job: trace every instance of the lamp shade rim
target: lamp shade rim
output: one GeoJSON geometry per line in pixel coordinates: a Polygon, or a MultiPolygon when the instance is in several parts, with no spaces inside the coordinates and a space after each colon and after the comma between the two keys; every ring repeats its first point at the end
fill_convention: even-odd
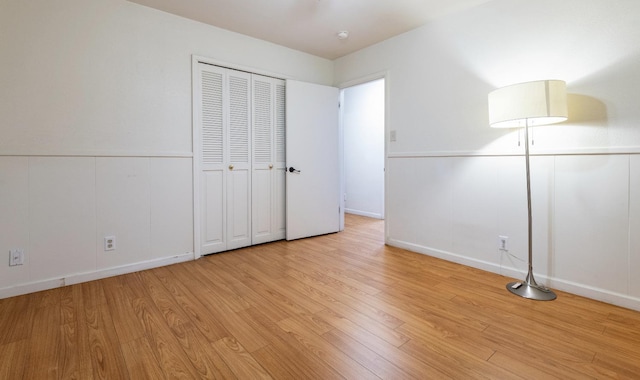
{"type": "Polygon", "coordinates": [[[495,122],[490,125],[490,127],[499,129],[510,128],[524,128],[527,121],[529,127],[548,125],[560,123],[569,119],[565,116],[546,116],[542,117],[536,117],[524,118],[500,121],[495,122]]]}
{"type": "Polygon", "coordinates": [[[489,110],[489,125],[494,128],[509,128],[524,127],[526,122],[528,126],[546,125],[557,123],[567,120],[566,82],[559,80],[540,80],[538,81],[524,82],[503,87],[490,92],[488,96],[489,110]]]}

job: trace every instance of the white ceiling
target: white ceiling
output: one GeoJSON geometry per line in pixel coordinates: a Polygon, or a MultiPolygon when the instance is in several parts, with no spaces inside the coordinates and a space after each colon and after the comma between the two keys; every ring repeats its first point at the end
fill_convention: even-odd
{"type": "Polygon", "coordinates": [[[236,32],[271,42],[328,59],[335,59],[425,24],[430,20],[447,14],[476,6],[491,0],[129,0],[143,5],[236,32]],[[348,40],[338,40],[337,33],[343,30],[349,30],[348,40]]]}

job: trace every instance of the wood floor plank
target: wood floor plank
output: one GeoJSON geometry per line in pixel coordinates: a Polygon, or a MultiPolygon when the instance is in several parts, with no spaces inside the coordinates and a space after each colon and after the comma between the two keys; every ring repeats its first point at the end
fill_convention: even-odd
{"type": "Polygon", "coordinates": [[[115,325],[118,326],[117,331],[120,342],[124,343],[129,340],[135,340],[141,338],[144,334],[144,328],[140,321],[137,317],[133,308],[133,302],[136,296],[120,277],[105,278],[103,288],[106,300],[111,312],[111,317],[115,325]]]}
{"type": "Polygon", "coordinates": [[[28,347],[28,339],[15,341],[5,344],[0,344],[0,361],[2,365],[0,365],[0,379],[22,379],[29,358],[28,347]]]}
{"type": "Polygon", "coordinates": [[[177,338],[192,364],[198,375],[198,379],[235,379],[236,377],[222,358],[213,347],[206,337],[201,334],[199,330],[188,324],[184,325],[180,325],[175,332],[177,338]]]}
{"type": "Polygon", "coordinates": [[[242,347],[239,342],[232,338],[224,338],[212,344],[216,350],[229,366],[230,368],[239,379],[272,379],[268,372],[255,360],[253,356],[242,347]]]}
{"type": "Polygon", "coordinates": [[[382,356],[387,358],[399,364],[413,375],[422,373],[430,376],[443,378],[441,371],[425,363],[416,360],[408,354],[398,349],[401,346],[409,342],[405,342],[397,346],[387,341],[373,333],[362,328],[356,323],[328,309],[321,312],[317,313],[337,329],[348,335],[353,339],[377,352],[382,356]]]}
{"type": "Polygon", "coordinates": [[[297,379],[301,380],[310,379],[316,379],[317,375],[309,370],[301,369],[300,362],[293,360],[282,360],[295,352],[286,349],[282,349],[278,343],[266,346],[252,353],[252,354],[262,367],[265,368],[273,379],[297,379]]]}
{"type": "Polygon", "coordinates": [[[150,271],[143,271],[137,273],[141,282],[144,286],[147,293],[157,308],[161,312],[168,327],[173,330],[176,327],[189,322],[190,320],[186,313],[181,309],[168,290],[164,286],[160,280],[150,271]]]}
{"type": "Polygon", "coordinates": [[[352,292],[345,292],[341,285],[331,282],[327,282],[321,277],[291,269],[286,278],[287,283],[292,283],[294,287],[304,287],[306,292],[316,299],[316,302],[320,303],[326,307],[334,308],[338,312],[343,308],[350,308],[352,312],[364,314],[368,318],[373,320],[390,328],[394,328],[402,324],[404,321],[377,299],[378,295],[374,296],[359,293],[354,295],[352,292]]]}
{"type": "Polygon", "coordinates": [[[415,379],[420,378],[411,375],[398,366],[367,346],[362,344],[345,333],[339,330],[334,329],[323,334],[323,338],[347,356],[356,361],[382,379],[415,379]]]}
{"type": "Polygon", "coordinates": [[[307,329],[304,325],[295,320],[290,318],[278,322],[278,325],[285,331],[289,333],[304,346],[308,350],[325,362],[347,379],[379,379],[379,377],[356,361],[347,356],[341,355],[331,344],[307,329]]]}
{"type": "Polygon", "coordinates": [[[72,297],[74,306],[75,323],[69,327],[75,329],[72,334],[65,334],[67,347],[65,347],[64,358],[65,363],[61,364],[65,375],[67,366],[66,361],[73,363],[75,367],[69,365],[69,369],[77,371],[78,377],[64,377],[62,378],[93,379],[94,372],[90,342],[89,327],[87,315],[97,315],[97,305],[101,304],[106,306],[106,298],[105,303],[93,302],[97,300],[87,300],[86,293],[92,294],[97,287],[91,285],[85,288],[84,284],[79,284],[73,287],[72,297]]]}
{"type": "Polygon", "coordinates": [[[78,311],[75,306],[75,299],[81,290],[81,284],[75,284],[77,285],[68,286],[61,288],[61,322],[62,324],[66,324],[76,322],[78,318],[78,311]]]}
{"type": "Polygon", "coordinates": [[[229,333],[222,323],[213,317],[204,304],[202,303],[197,295],[203,289],[193,289],[193,291],[182,282],[178,280],[174,274],[167,268],[156,268],[153,273],[159,278],[165,287],[172,295],[177,302],[188,317],[191,322],[210,343],[214,342],[224,337],[229,335],[229,333]]]}
{"type": "Polygon", "coordinates": [[[59,358],[58,366],[60,375],[59,378],[68,379],[81,379],[81,364],[80,362],[81,358],[76,351],[79,347],[78,324],[77,322],[72,322],[70,323],[66,323],[61,326],[60,327],[62,343],[60,346],[59,358]]]}
{"type": "Polygon", "coordinates": [[[46,290],[39,292],[33,293],[29,295],[32,301],[32,305],[37,308],[41,307],[54,306],[59,306],[60,304],[63,288],[55,288],[53,289],[46,290]]]}
{"type": "Polygon", "coordinates": [[[165,379],[167,378],[163,372],[162,367],[156,359],[150,344],[147,338],[144,335],[143,337],[123,343],[121,347],[129,375],[133,379],[147,379],[151,380],[158,379],[165,379]]]}
{"type": "Polygon", "coordinates": [[[253,308],[240,312],[247,322],[262,327],[257,329],[271,344],[255,353],[256,356],[262,365],[272,374],[276,374],[286,372],[291,374],[290,378],[299,379],[311,378],[332,379],[342,379],[343,377],[328,364],[306,349],[304,345],[293,336],[278,326],[276,322],[270,319],[258,310],[253,308]],[[274,363],[272,355],[274,351],[280,353],[281,359],[274,363]]]}
{"type": "Polygon", "coordinates": [[[95,379],[129,379],[129,373],[126,369],[126,364],[121,349],[121,342],[112,318],[109,306],[105,303],[99,303],[93,307],[87,308],[85,312],[86,328],[86,332],[81,333],[90,353],[91,361],[92,377],[95,379]]]}
{"type": "Polygon", "coordinates": [[[454,353],[460,351],[473,356],[481,360],[487,360],[496,352],[483,337],[481,332],[471,330],[462,328],[458,329],[443,329],[438,326],[435,326],[428,323],[416,324],[408,322],[398,328],[397,330],[413,340],[419,340],[426,342],[435,347],[444,347],[447,349],[452,349],[454,353]]]}
{"type": "Polygon", "coordinates": [[[24,295],[26,296],[14,297],[7,299],[3,302],[0,321],[0,345],[2,345],[21,340],[28,339],[31,333],[31,329],[33,321],[33,315],[37,309],[30,295],[24,295]]]}
{"type": "Polygon", "coordinates": [[[104,292],[104,285],[108,283],[105,278],[104,280],[99,280],[87,282],[81,284],[82,289],[83,303],[84,307],[89,308],[95,308],[97,304],[107,304],[107,299],[104,292]]]}
{"type": "Polygon", "coordinates": [[[60,349],[62,345],[62,340],[60,328],[60,311],[59,294],[57,291],[58,305],[51,302],[44,302],[44,306],[37,308],[34,315],[31,336],[29,340],[28,350],[29,364],[25,370],[24,378],[31,379],[51,379],[58,378],[60,374],[59,367],[58,369],[60,349]]]}
{"type": "MultiPolygon", "coordinates": [[[[266,302],[265,298],[250,286],[242,281],[244,274],[244,272],[234,266],[232,261],[226,260],[222,263],[215,263],[219,265],[216,271],[219,276],[219,281],[221,281],[228,285],[238,297],[240,297],[252,307],[260,306],[262,312],[266,314],[273,320],[280,320],[288,317],[288,313],[276,305],[270,302],[266,302]]],[[[225,257],[231,257],[231,255],[227,255],[225,257]]]]}
{"type": "Polygon", "coordinates": [[[526,379],[532,380],[549,379],[557,378],[558,371],[552,371],[542,369],[540,365],[530,365],[526,360],[521,360],[520,355],[513,355],[508,351],[504,353],[497,351],[488,361],[502,368],[516,376],[526,379]]]}
{"type": "Polygon", "coordinates": [[[324,306],[298,292],[294,289],[286,285],[282,285],[278,280],[282,280],[285,276],[273,279],[267,276],[254,266],[244,263],[235,267],[246,273],[239,279],[250,287],[256,289],[255,283],[259,277],[260,278],[259,282],[263,285],[258,286],[259,289],[272,289],[290,301],[293,305],[298,305],[307,312],[314,313],[321,310],[325,307],[324,306]]]}
{"type": "Polygon", "coordinates": [[[594,376],[594,371],[590,368],[592,363],[577,363],[572,366],[568,366],[545,352],[537,352],[533,355],[527,350],[522,350],[517,349],[503,349],[496,352],[488,361],[523,378],[542,379],[570,379],[574,380],[587,379],[597,379],[602,376],[594,376]]]}
{"type": "Polygon", "coordinates": [[[144,335],[149,341],[150,345],[155,357],[158,361],[163,369],[165,374],[182,378],[196,378],[197,374],[195,369],[182,349],[176,337],[166,323],[161,313],[155,306],[152,301],[146,298],[136,298],[133,302],[133,308],[138,318],[144,327],[145,334],[144,335]]]}
{"type": "Polygon", "coordinates": [[[518,379],[519,377],[506,370],[486,361],[480,359],[466,352],[444,345],[435,346],[427,342],[414,339],[403,345],[400,349],[416,359],[445,374],[448,378],[455,379],[507,379],[509,378],[518,379]]]}
{"type": "Polygon", "coordinates": [[[623,349],[636,354],[640,359],[640,329],[634,326],[630,327],[611,325],[606,327],[603,335],[607,337],[609,342],[616,346],[616,351],[623,349]]]}
{"type": "MultiPolygon", "coordinates": [[[[242,281],[250,287],[264,299],[261,303],[269,303],[283,311],[283,316],[288,316],[292,314],[304,316],[309,316],[314,313],[304,307],[309,306],[314,310],[318,311],[324,309],[324,307],[317,303],[308,300],[301,304],[294,301],[299,296],[290,291],[281,292],[282,289],[275,288],[262,282],[245,272],[242,276],[242,281]]],[[[268,283],[270,281],[264,281],[268,283]]]]}
{"type": "Polygon", "coordinates": [[[640,373],[640,357],[636,356],[630,357],[622,355],[618,355],[607,353],[596,353],[593,363],[602,368],[615,372],[620,378],[637,379],[640,373]]]}
{"type": "Polygon", "coordinates": [[[228,305],[229,308],[234,311],[239,311],[251,307],[251,304],[244,299],[240,294],[236,293],[229,282],[222,278],[219,273],[219,268],[216,267],[212,270],[206,270],[210,267],[205,257],[202,263],[194,263],[193,267],[191,268],[190,275],[198,279],[209,291],[214,292],[219,295],[221,300],[228,305]]]}
{"type": "Polygon", "coordinates": [[[383,221],[347,214],[345,232],[292,241],[280,241],[209,256],[193,261],[0,300],[0,379],[108,379],[171,378],[236,379],[258,378],[291,379],[572,379],[637,379],[640,372],[640,313],[559,291],[557,301],[537,302],[513,296],[504,287],[510,278],[385,245],[383,221]]]}
{"type": "MultiPolygon", "coordinates": [[[[266,340],[265,341],[254,328],[245,324],[241,323],[233,310],[222,299],[220,295],[205,290],[200,282],[196,287],[203,291],[198,292],[198,297],[204,306],[206,312],[222,324],[234,339],[238,340],[243,347],[252,352],[269,344],[266,340]]],[[[171,271],[184,282],[187,282],[192,278],[178,269],[171,271]]]]}
{"type": "Polygon", "coordinates": [[[325,309],[315,314],[325,320],[331,325],[344,331],[352,334],[362,340],[371,344],[383,346],[387,344],[397,347],[399,347],[407,342],[409,338],[396,330],[386,328],[380,325],[373,325],[367,321],[360,319],[358,315],[345,316],[340,314],[333,310],[325,309]]]}

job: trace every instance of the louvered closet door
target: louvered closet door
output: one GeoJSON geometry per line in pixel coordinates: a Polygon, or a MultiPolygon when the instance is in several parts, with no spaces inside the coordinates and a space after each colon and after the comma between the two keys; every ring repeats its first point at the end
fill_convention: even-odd
{"type": "Polygon", "coordinates": [[[252,105],[253,113],[253,145],[252,180],[252,243],[257,244],[276,240],[285,239],[285,146],[285,81],[253,74],[252,79],[253,101],[252,105]]]}
{"type": "Polygon", "coordinates": [[[251,123],[250,94],[251,74],[232,70],[227,70],[229,100],[228,141],[228,161],[227,192],[227,249],[233,249],[251,245],[251,156],[250,129],[251,123]]]}
{"type": "Polygon", "coordinates": [[[196,94],[200,94],[199,102],[201,109],[197,122],[201,136],[201,216],[201,254],[207,254],[251,245],[251,197],[250,94],[251,75],[245,73],[204,64],[199,64],[198,76],[196,94]]]}
{"type": "Polygon", "coordinates": [[[201,254],[207,254],[226,250],[226,171],[224,145],[226,116],[225,104],[223,100],[225,83],[225,70],[214,66],[199,64],[198,78],[195,82],[195,86],[201,86],[194,93],[201,98],[195,100],[200,104],[200,111],[197,116],[201,119],[195,122],[200,127],[198,132],[201,136],[201,171],[200,176],[201,212],[200,216],[201,226],[201,254]]]}

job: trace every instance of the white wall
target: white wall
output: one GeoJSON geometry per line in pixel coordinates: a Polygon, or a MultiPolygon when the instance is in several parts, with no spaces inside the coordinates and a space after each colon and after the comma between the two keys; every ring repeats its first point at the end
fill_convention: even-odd
{"type": "Polygon", "coordinates": [[[374,81],[343,89],[342,117],[344,137],[345,195],[346,193],[345,212],[380,219],[384,218],[384,116],[385,102],[384,79],[374,81]]]}
{"type": "Polygon", "coordinates": [[[557,1],[495,0],[473,9],[436,20],[430,24],[337,60],[334,83],[342,83],[382,71],[388,71],[389,111],[389,130],[397,130],[397,142],[388,142],[387,173],[387,243],[518,278],[526,271],[526,202],[523,148],[518,146],[518,132],[488,128],[487,93],[500,86],[537,79],[566,79],[569,93],[569,122],[535,129],[532,151],[534,269],[538,280],[553,287],[640,310],[640,288],[634,280],[640,277],[640,112],[636,97],[640,82],[640,30],[637,26],[640,3],[632,0],[575,0],[557,1]],[[510,250],[519,260],[497,250],[497,235],[509,235],[510,250]]]}
{"type": "Polygon", "coordinates": [[[8,0],[0,2],[0,218],[0,298],[17,294],[193,258],[193,246],[191,56],[197,55],[290,78],[324,84],[332,83],[333,62],[121,0],[34,0],[30,1],[8,0]],[[25,265],[8,268],[8,252],[15,248],[23,248],[26,254],[25,265]],[[116,235],[117,251],[103,251],[104,235],[116,235]]]}

